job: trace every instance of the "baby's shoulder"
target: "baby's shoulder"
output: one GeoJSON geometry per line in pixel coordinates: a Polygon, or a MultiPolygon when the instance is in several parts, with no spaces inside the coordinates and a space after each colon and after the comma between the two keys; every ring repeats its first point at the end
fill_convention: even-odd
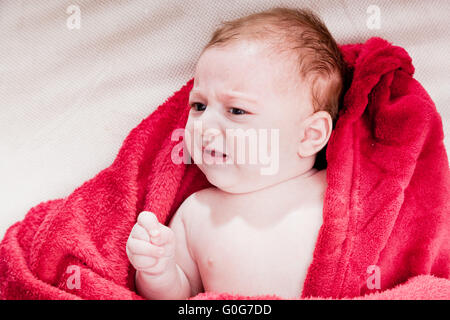
{"type": "Polygon", "coordinates": [[[214,197],[217,197],[218,191],[219,190],[215,187],[210,187],[195,192],[193,193],[185,199],[183,203],[185,203],[188,205],[203,205],[208,204],[212,201],[214,197]]]}
{"type": "Polygon", "coordinates": [[[184,200],[179,209],[182,213],[185,220],[191,220],[209,212],[213,203],[215,202],[214,200],[218,195],[218,189],[215,187],[210,187],[198,191],[193,193],[184,200]]]}

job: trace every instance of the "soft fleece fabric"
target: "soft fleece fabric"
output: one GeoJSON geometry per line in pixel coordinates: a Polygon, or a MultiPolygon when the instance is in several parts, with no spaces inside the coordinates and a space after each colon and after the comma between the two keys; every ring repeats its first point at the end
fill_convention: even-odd
{"type": "MultiPolygon", "coordinates": [[[[365,44],[347,45],[340,47],[349,68],[349,85],[339,117],[326,150],[328,188],[325,193],[323,220],[312,261],[299,299],[450,299],[450,221],[449,217],[450,173],[448,159],[443,143],[443,132],[441,119],[432,101],[420,84],[412,77],[414,69],[406,51],[379,38],[371,38],[365,44]],[[381,289],[369,289],[367,283],[372,265],[379,269],[381,289]]],[[[188,95],[193,83],[192,79],[129,133],[113,164],[76,189],[67,197],[41,203],[30,210],[24,220],[10,227],[0,245],[0,297],[4,299],[142,299],[134,290],[134,271],[127,259],[125,249],[126,241],[139,213],[144,210],[155,212],[161,222],[167,224],[183,200],[193,193],[211,185],[195,164],[176,164],[171,161],[171,152],[179,150],[180,140],[171,140],[173,130],[185,127],[188,115],[188,95]],[[70,266],[78,266],[80,271],[80,287],[69,286],[74,269],[70,266]]],[[[199,294],[191,299],[278,299],[272,295],[250,297],[221,293],[208,292],[199,294]]]]}

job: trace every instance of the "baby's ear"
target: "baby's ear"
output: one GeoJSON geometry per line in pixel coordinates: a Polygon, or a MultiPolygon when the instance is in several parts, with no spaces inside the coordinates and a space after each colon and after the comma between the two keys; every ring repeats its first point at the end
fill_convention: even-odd
{"type": "Polygon", "coordinates": [[[333,124],[331,117],[329,113],[325,111],[319,111],[314,113],[304,120],[301,125],[300,132],[300,140],[298,144],[298,155],[303,158],[309,157],[314,155],[320,151],[327,143],[331,134],[333,124]]]}

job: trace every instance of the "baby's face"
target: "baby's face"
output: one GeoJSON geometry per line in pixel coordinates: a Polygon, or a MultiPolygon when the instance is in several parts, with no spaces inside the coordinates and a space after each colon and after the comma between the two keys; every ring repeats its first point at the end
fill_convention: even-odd
{"type": "Polygon", "coordinates": [[[288,59],[274,53],[268,54],[268,49],[260,43],[239,41],[222,47],[213,47],[206,50],[199,59],[194,76],[194,84],[189,99],[191,107],[185,133],[190,139],[185,139],[187,149],[194,161],[206,176],[210,183],[225,191],[233,193],[251,192],[280,182],[296,175],[294,171],[299,169],[299,158],[297,145],[299,136],[299,125],[304,119],[313,113],[309,86],[296,76],[296,70],[288,59]],[[215,149],[213,155],[206,150],[215,149]],[[226,154],[225,158],[220,153],[226,154]]]}

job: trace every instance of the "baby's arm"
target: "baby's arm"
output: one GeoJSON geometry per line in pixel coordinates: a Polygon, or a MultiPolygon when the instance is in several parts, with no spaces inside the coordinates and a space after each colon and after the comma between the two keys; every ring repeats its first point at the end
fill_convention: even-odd
{"type": "Polygon", "coordinates": [[[195,295],[202,290],[202,286],[200,276],[196,265],[189,252],[187,245],[184,217],[187,205],[185,201],[177,211],[168,227],[158,222],[156,217],[153,213],[147,212],[142,212],[138,218],[138,223],[134,226],[127,244],[127,253],[130,260],[137,271],[136,276],[136,283],[137,291],[143,296],[149,299],[185,299],[195,295]],[[165,252],[162,257],[158,255],[158,248],[163,248],[165,252]],[[159,230],[159,235],[153,235],[153,230],[159,230]]]}
{"type": "Polygon", "coordinates": [[[191,253],[188,234],[188,227],[189,217],[196,213],[196,209],[194,206],[193,197],[189,196],[181,205],[169,224],[169,226],[174,232],[176,244],[175,249],[175,259],[177,263],[184,272],[190,285],[190,296],[194,296],[203,291],[203,287],[201,277],[196,263],[191,253]]]}

